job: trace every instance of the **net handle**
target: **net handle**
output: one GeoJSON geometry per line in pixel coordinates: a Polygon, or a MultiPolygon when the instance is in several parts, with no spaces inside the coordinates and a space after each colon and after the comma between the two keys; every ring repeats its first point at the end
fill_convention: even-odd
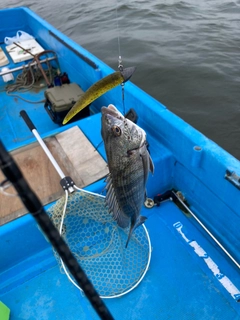
{"type": "MultiPolygon", "coordinates": [[[[39,134],[34,124],[30,118],[25,110],[21,110],[20,112],[20,116],[22,117],[29,129],[33,134],[42,148],[45,153],[51,162],[55,169],[58,173],[62,180],[61,181],[67,178],[63,172],[55,159],[45,143],[39,134]]],[[[101,197],[106,197],[83,189],[78,188],[76,185],[74,185],[67,188],[69,192],[70,193],[74,192],[74,189],[90,194],[95,195],[97,195],[101,197]]],[[[70,177],[69,178],[72,180],[70,177]]]]}
{"type": "Polygon", "coordinates": [[[68,246],[61,236],[42,206],[41,202],[32,190],[22,174],[22,173],[12,157],[7,151],[0,139],[0,167],[5,176],[13,185],[27,210],[31,213],[46,236],[59,255],[66,265],[80,287],[82,287],[85,294],[101,319],[106,320],[114,320],[111,314],[83,270],[70,250],[68,246]]]}

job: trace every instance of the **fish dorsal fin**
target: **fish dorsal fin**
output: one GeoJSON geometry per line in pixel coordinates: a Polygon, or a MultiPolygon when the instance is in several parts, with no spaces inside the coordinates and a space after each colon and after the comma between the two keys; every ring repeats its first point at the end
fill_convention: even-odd
{"type": "Polygon", "coordinates": [[[112,181],[111,175],[110,172],[106,179],[106,184],[107,182],[105,189],[106,187],[107,192],[105,201],[108,208],[114,219],[115,220],[116,220],[118,225],[122,228],[126,228],[129,224],[130,220],[128,216],[121,211],[118,201],[116,197],[115,190],[113,186],[112,181]]]}

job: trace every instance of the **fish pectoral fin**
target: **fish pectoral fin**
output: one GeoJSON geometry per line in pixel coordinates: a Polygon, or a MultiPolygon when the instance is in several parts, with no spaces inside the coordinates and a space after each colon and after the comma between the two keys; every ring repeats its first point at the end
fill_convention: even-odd
{"type": "Polygon", "coordinates": [[[141,157],[143,165],[144,177],[145,184],[147,181],[149,170],[152,174],[154,171],[154,165],[150,155],[147,149],[146,144],[145,144],[139,148],[139,153],[141,157]]]}
{"type": "Polygon", "coordinates": [[[131,226],[129,232],[128,238],[126,243],[125,248],[127,248],[128,244],[134,230],[141,225],[147,220],[147,217],[143,216],[140,216],[138,219],[136,224],[134,225],[131,224],[131,226]]]}
{"type": "Polygon", "coordinates": [[[130,220],[130,218],[125,214],[121,210],[115,194],[115,190],[113,186],[112,181],[111,174],[109,174],[106,179],[106,182],[107,184],[105,188],[107,189],[107,192],[105,200],[107,206],[109,210],[112,214],[113,218],[121,228],[125,228],[128,227],[130,220]]]}
{"type": "Polygon", "coordinates": [[[149,156],[149,169],[152,174],[154,173],[154,164],[150,155],[149,156]]]}
{"type": "Polygon", "coordinates": [[[147,190],[145,188],[145,195],[144,195],[145,197],[144,200],[145,198],[145,202],[148,197],[147,194],[147,190]]]}

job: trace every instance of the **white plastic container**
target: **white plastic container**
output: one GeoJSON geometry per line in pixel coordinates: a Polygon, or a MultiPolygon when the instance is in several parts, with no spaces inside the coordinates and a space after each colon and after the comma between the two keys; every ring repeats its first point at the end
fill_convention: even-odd
{"type": "MultiPolygon", "coordinates": [[[[6,82],[8,82],[14,80],[14,77],[12,73],[7,74],[2,76],[3,77],[3,81],[6,82]]],[[[1,71],[3,72],[9,70],[9,68],[7,67],[3,67],[1,71]]]]}
{"type": "Polygon", "coordinates": [[[25,61],[31,59],[33,59],[33,55],[35,55],[44,51],[44,49],[39,45],[35,39],[29,39],[31,40],[26,40],[19,42],[20,41],[15,42],[15,43],[19,43],[20,46],[26,50],[30,51],[32,53],[31,54],[26,51],[25,51],[15,44],[14,43],[12,44],[8,46],[6,46],[6,49],[14,62],[15,63],[22,62],[20,61],[25,61]]]}

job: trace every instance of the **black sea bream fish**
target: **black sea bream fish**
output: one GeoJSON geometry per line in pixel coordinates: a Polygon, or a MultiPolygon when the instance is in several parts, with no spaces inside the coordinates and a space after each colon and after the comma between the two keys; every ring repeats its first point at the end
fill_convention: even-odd
{"type": "Polygon", "coordinates": [[[120,227],[125,228],[130,225],[130,229],[126,245],[127,246],[133,231],[146,220],[146,217],[139,215],[146,196],[145,189],[149,170],[153,173],[154,169],[152,160],[147,149],[146,134],[144,130],[123,116],[112,104],[107,107],[102,107],[102,128],[101,132],[104,143],[110,172],[106,180],[106,203],[110,211],[120,227]]]}

